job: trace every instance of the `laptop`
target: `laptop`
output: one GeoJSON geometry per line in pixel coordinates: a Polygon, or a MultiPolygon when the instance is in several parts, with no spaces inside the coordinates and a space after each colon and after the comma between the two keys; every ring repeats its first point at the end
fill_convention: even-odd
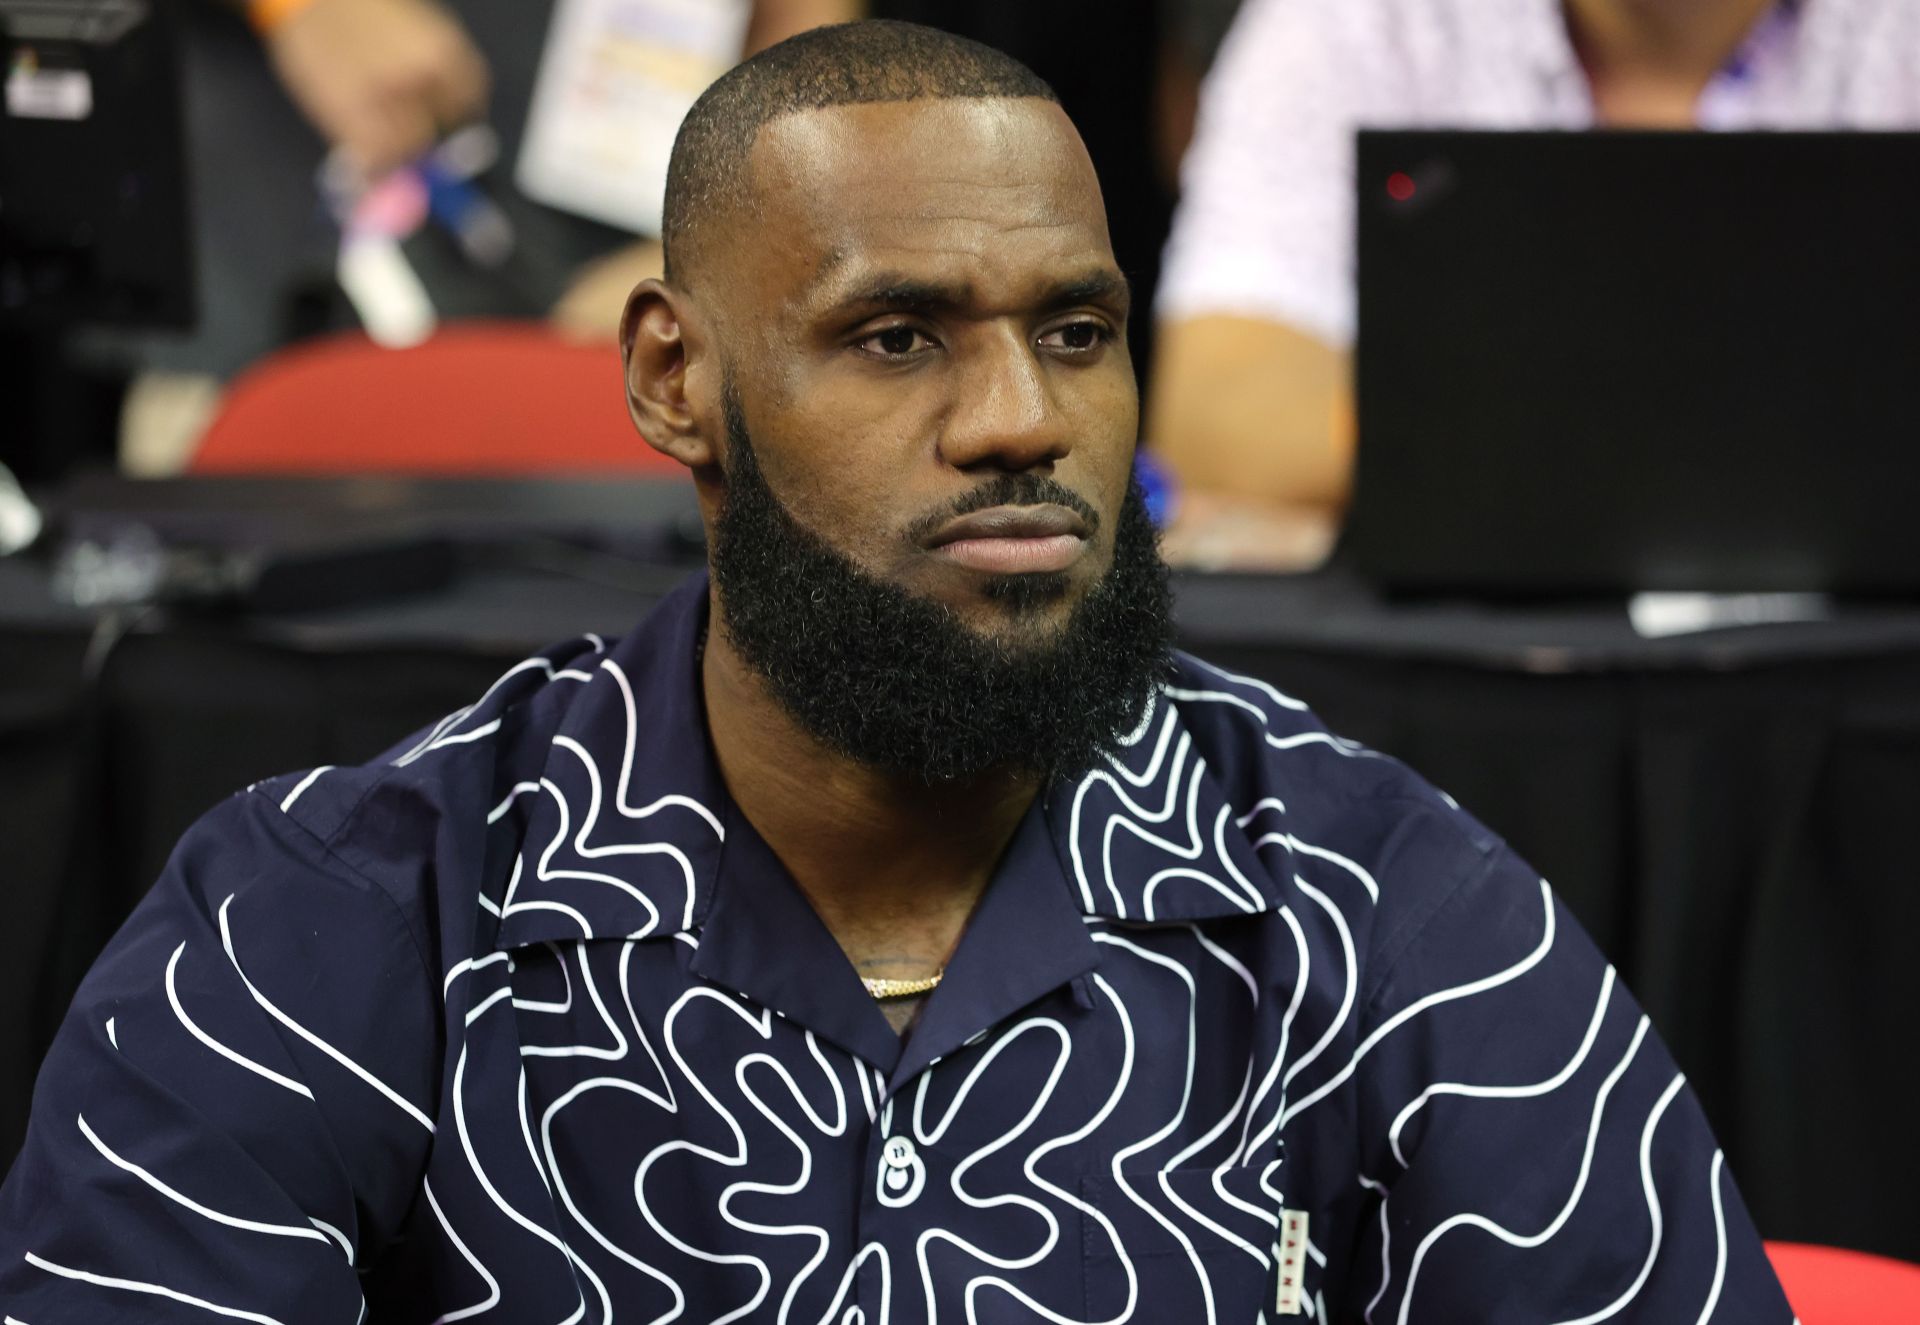
{"type": "Polygon", "coordinates": [[[1344,553],[1364,575],[1390,591],[1546,596],[1664,591],[1910,594],[1920,590],[1920,134],[1362,131],[1358,144],[1357,470],[1344,553]]]}

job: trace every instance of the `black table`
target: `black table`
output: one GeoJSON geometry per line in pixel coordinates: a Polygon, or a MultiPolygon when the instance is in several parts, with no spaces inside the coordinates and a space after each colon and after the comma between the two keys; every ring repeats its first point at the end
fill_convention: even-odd
{"type": "MultiPolygon", "coordinates": [[[[1832,620],[1641,640],[1618,605],[1524,606],[1385,602],[1335,571],[1300,577],[1181,577],[1178,590],[1184,644],[1214,662],[1264,679],[1310,702],[1334,729],[1405,759],[1503,834],[1549,877],[1642,1000],[1701,1094],[1765,1235],[1854,1246],[1920,1261],[1920,1225],[1906,1194],[1920,1185],[1920,1155],[1907,1139],[1920,1083],[1912,1028],[1920,1009],[1920,893],[1905,828],[1920,795],[1920,609],[1888,605],[1840,610],[1832,620]]],[[[222,795],[274,771],[362,759],[464,702],[531,649],[583,630],[620,634],[696,560],[685,488],[642,484],[421,484],[346,482],[96,485],[70,494],[70,527],[109,530],[138,514],[166,535],[235,547],[322,530],[368,537],[448,531],[462,546],[455,573],[432,593],[302,612],[82,611],[56,602],[43,569],[0,561],[0,826],[9,861],[0,915],[20,957],[0,977],[0,1154],[17,1145],[30,1066],[86,962],[155,874],[181,829],[222,795]]]]}

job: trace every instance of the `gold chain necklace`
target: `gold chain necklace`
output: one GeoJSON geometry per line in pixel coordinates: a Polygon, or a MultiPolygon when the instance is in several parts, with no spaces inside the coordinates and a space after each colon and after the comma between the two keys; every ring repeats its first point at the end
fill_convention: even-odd
{"type": "Polygon", "coordinates": [[[882,1000],[906,997],[927,993],[939,985],[944,973],[944,968],[931,976],[917,979],[894,979],[861,977],[861,982],[869,994],[877,1000],[882,1000]]]}

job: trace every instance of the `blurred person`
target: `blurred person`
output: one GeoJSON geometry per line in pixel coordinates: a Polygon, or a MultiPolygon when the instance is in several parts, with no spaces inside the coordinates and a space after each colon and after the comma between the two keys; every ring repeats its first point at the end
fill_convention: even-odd
{"type": "MultiPolygon", "coordinates": [[[[490,83],[488,63],[454,10],[437,0],[237,0],[254,24],[282,85],[305,116],[331,145],[343,151],[367,175],[376,176],[423,155],[444,134],[484,115],[490,83]]],[[[754,0],[745,53],[750,54],[811,26],[845,20],[858,0],[754,0]]]]}
{"type": "MultiPolygon", "coordinates": [[[[559,331],[580,340],[611,339],[616,332],[627,297],[641,280],[662,274],[664,253],[657,237],[643,238],[582,265],[552,308],[549,319],[559,331]]],[[[753,0],[742,55],[748,56],[810,28],[850,21],[864,15],[863,0],[753,0]]]]}
{"type": "Polygon", "coordinates": [[[668,177],[667,276],[636,289],[622,321],[628,408],[643,439],[693,472],[711,561],[623,641],[576,640],[515,667],[481,698],[372,763],[268,778],[207,815],[92,971],[42,1069],[28,1144],[0,1194],[0,1301],[25,1321],[222,1316],[290,1325],[358,1320],[1240,1321],[1289,1316],[1507,1325],[1570,1318],[1786,1325],[1791,1316],[1696,1101],[1633,1001],[1543,881],[1484,828],[1400,765],[1328,734],[1294,699],[1171,650],[1170,588],[1132,471],[1140,408],[1124,334],[1130,308],[1089,155],[1047,85],[998,51],[915,25],[869,22],[797,36],[719,79],[684,122],[668,177]]]}
{"type": "MultiPolygon", "coordinates": [[[[657,238],[528,198],[513,178],[537,88],[552,0],[205,0],[179,7],[199,323],[190,333],[91,332],[77,340],[82,359],[134,379],[121,420],[121,463],[136,473],[164,474],[178,471],[220,402],[220,383],[290,341],[356,324],[335,280],[340,234],[317,189],[323,161],[336,150],[369,178],[417,158],[449,131],[483,120],[498,133],[500,164],[481,181],[518,236],[510,271],[476,269],[444,242],[411,244],[409,254],[440,316],[546,318],[568,336],[611,342],[627,290],[660,267],[657,238]]],[[[858,0],[753,0],[744,39],[749,51],[807,27],[848,17],[858,0]]]]}
{"type": "MultiPolygon", "coordinates": [[[[454,9],[436,0],[238,0],[255,27],[279,81],[306,119],[364,178],[377,178],[422,156],[449,132],[486,117],[491,76],[488,62],[454,9]]],[[[584,339],[612,339],[626,295],[638,281],[661,270],[658,238],[649,236],[584,262],[553,306],[553,321],[560,329],[584,339]]],[[[743,54],[752,53],[807,28],[855,18],[860,0],[753,0],[743,54]]]]}
{"type": "MultiPolygon", "coordinates": [[[[220,406],[223,380],[294,339],[355,324],[334,277],[339,235],[315,191],[323,159],[335,151],[367,179],[415,160],[451,131],[480,120],[498,130],[502,165],[483,181],[518,237],[512,273],[478,270],[438,245],[412,251],[436,311],[444,317],[539,317],[574,340],[611,341],[628,290],[661,267],[658,239],[525,197],[511,178],[528,120],[553,0],[221,0],[183,8],[187,107],[201,322],[191,334],[92,334],[81,341],[84,357],[134,374],[120,416],[119,458],[124,471],[146,477],[178,473],[220,406]],[[251,17],[251,34],[226,18],[229,10],[251,17]]],[[[814,25],[849,17],[859,0],[754,0],[744,43],[748,52],[814,25]]]]}
{"type": "Polygon", "coordinates": [[[1353,134],[1359,126],[1527,129],[1883,129],[1920,127],[1920,7],[1909,0],[1247,0],[1205,86],[1158,297],[1159,347],[1151,384],[1148,442],[1184,483],[1167,551],[1176,559],[1219,565],[1291,565],[1324,553],[1350,492],[1352,460],[1351,349],[1354,337],[1353,134]]]}

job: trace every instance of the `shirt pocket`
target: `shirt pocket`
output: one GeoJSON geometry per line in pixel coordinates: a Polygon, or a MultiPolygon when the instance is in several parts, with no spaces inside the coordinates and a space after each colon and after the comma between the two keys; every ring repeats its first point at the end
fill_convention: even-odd
{"type": "Polygon", "coordinates": [[[1136,1322],[1215,1322],[1219,1325],[1252,1325],[1264,1310],[1271,1319],[1277,1282],[1273,1251],[1281,1212],[1277,1200],[1260,1185],[1260,1169],[1252,1167],[1111,1170],[1081,1179],[1081,1198],[1088,1210],[1083,1224],[1085,1304],[1089,1321],[1114,1320],[1125,1315],[1130,1292],[1134,1300],[1130,1320],[1136,1322]]]}

